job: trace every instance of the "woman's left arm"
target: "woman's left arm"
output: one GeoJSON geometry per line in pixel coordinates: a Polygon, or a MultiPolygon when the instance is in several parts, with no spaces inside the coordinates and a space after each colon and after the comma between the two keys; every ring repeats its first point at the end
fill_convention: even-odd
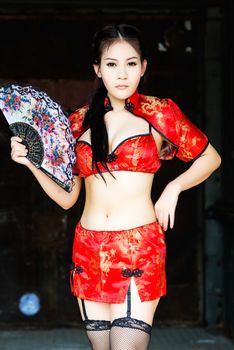
{"type": "Polygon", "coordinates": [[[206,149],[199,158],[196,159],[188,169],[169,183],[168,184],[155,204],[155,209],[156,217],[159,223],[163,226],[164,230],[167,230],[169,222],[170,220],[170,228],[173,228],[174,225],[175,211],[179,195],[183,191],[193,187],[199,184],[205,180],[220,166],[221,162],[221,157],[215,149],[210,143],[206,149]]]}

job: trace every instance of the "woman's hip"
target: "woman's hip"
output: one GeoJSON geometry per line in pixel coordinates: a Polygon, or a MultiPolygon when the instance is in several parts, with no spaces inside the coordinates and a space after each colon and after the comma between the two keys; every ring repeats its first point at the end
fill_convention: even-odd
{"type": "Polygon", "coordinates": [[[152,300],[159,297],[165,293],[165,268],[166,248],[164,231],[157,221],[126,230],[116,230],[106,231],[88,230],[82,226],[79,221],[76,228],[73,247],[73,262],[72,275],[77,296],[92,300],[108,302],[123,302],[131,278],[135,279],[139,294],[142,300],[152,300]]]}

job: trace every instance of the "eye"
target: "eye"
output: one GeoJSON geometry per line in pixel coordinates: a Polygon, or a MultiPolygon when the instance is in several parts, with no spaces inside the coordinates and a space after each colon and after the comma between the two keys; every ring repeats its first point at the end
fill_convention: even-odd
{"type": "Polygon", "coordinates": [[[129,64],[127,65],[132,66],[136,66],[137,64],[137,62],[133,61],[127,63],[129,64]]]}
{"type": "Polygon", "coordinates": [[[113,67],[117,65],[113,62],[108,62],[107,65],[109,67],[113,67]]]}

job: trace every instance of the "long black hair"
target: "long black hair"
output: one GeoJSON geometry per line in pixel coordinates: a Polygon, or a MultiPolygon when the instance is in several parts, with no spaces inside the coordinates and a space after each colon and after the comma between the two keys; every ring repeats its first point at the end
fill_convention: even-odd
{"type": "MultiPolygon", "coordinates": [[[[90,98],[89,107],[86,113],[83,123],[84,127],[90,126],[91,132],[91,140],[93,157],[92,162],[93,170],[95,166],[97,170],[104,180],[99,168],[98,163],[99,162],[109,171],[107,163],[108,155],[108,136],[104,120],[105,110],[104,101],[107,95],[107,91],[103,83],[101,78],[96,78],[96,88],[90,98]]],[[[95,33],[92,44],[93,64],[100,65],[102,53],[116,41],[123,40],[130,44],[138,53],[140,55],[141,63],[145,58],[145,51],[140,32],[136,27],[125,24],[120,24],[118,25],[111,25],[107,26],[95,33]]]]}

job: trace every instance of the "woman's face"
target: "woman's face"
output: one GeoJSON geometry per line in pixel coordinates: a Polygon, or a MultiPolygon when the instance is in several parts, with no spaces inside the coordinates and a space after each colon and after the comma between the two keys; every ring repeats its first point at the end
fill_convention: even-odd
{"type": "Polygon", "coordinates": [[[121,40],[114,43],[103,52],[101,59],[100,65],[94,65],[95,72],[99,78],[102,78],[104,84],[108,92],[108,95],[112,103],[116,100],[124,100],[129,97],[135,92],[137,88],[141,78],[145,71],[147,63],[145,59],[142,63],[140,57],[140,56],[134,48],[130,44],[123,40],[121,40]]]}

